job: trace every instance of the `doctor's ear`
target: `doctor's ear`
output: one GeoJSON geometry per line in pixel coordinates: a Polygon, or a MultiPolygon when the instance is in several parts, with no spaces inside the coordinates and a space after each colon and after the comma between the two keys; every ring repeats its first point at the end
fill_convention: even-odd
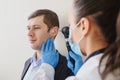
{"type": "Polygon", "coordinates": [[[90,22],[88,18],[87,17],[83,17],[82,19],[81,17],[80,23],[81,21],[81,26],[80,24],[81,30],[83,35],[87,35],[90,29],[90,22]]]}
{"type": "Polygon", "coordinates": [[[59,28],[56,26],[50,29],[50,36],[54,38],[58,33],[59,28]]]}

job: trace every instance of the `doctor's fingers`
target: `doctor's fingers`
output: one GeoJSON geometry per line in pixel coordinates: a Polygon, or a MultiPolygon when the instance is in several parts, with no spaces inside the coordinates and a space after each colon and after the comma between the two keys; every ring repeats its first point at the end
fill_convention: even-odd
{"type": "Polygon", "coordinates": [[[74,66],[70,60],[67,62],[68,69],[69,67],[73,72],[74,66]]]}
{"type": "Polygon", "coordinates": [[[70,58],[69,52],[67,56],[66,57],[67,61],[67,65],[72,71],[74,67],[74,66],[71,61],[70,58]]]}
{"type": "Polygon", "coordinates": [[[52,38],[51,37],[50,42],[49,50],[54,51],[56,51],[55,48],[54,42],[52,38]]]}
{"type": "Polygon", "coordinates": [[[45,46],[45,51],[48,51],[51,43],[51,39],[50,38],[46,41],[45,46]]]}
{"type": "Polygon", "coordinates": [[[48,51],[55,51],[55,48],[54,43],[52,39],[53,38],[49,38],[46,43],[46,45],[45,50],[48,51]]]}
{"type": "Polygon", "coordinates": [[[75,60],[81,59],[81,56],[80,55],[73,53],[75,52],[71,52],[69,53],[70,57],[71,57],[75,60]]]}
{"type": "Polygon", "coordinates": [[[45,51],[45,43],[43,41],[41,49],[42,52],[45,51]]]}
{"type": "Polygon", "coordinates": [[[70,57],[69,52],[66,57],[67,61],[71,60],[70,59],[70,57]]]}

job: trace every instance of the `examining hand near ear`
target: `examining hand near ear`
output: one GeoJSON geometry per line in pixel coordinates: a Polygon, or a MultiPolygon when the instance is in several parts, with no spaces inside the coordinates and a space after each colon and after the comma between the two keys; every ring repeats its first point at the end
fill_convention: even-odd
{"type": "Polygon", "coordinates": [[[68,67],[72,70],[72,72],[76,75],[78,71],[81,67],[83,65],[83,61],[81,56],[77,54],[72,51],[69,51],[69,52],[66,58],[67,58],[68,64],[67,63],[68,67]],[[69,59],[72,58],[75,62],[76,63],[71,63],[73,62],[69,59]]]}
{"type": "Polygon", "coordinates": [[[42,62],[42,63],[46,63],[50,65],[55,68],[57,66],[59,59],[59,53],[56,51],[53,40],[51,39],[53,38],[49,38],[46,42],[47,43],[42,43],[42,50],[41,48],[42,52],[42,60],[41,58],[42,62]]]}

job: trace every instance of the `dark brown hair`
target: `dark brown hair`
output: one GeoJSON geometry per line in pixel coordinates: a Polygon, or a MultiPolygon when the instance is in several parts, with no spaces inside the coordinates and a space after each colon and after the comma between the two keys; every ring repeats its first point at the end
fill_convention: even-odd
{"type": "Polygon", "coordinates": [[[119,5],[117,5],[117,4],[119,0],[74,0],[74,8],[76,15],[75,13],[76,21],[76,22],[80,22],[79,21],[82,17],[91,16],[89,15],[94,16],[92,17],[96,20],[95,21],[99,27],[102,33],[106,39],[106,41],[110,44],[114,42],[116,37],[116,20],[118,13],[118,9],[119,5]]]}
{"type": "Polygon", "coordinates": [[[110,73],[112,73],[116,70],[118,70],[118,73],[113,75],[117,76],[115,77],[120,76],[120,11],[119,14],[117,24],[117,29],[116,27],[117,31],[117,34],[116,41],[108,47],[108,48],[105,53],[102,57],[100,61],[100,65],[98,66],[100,67],[102,62],[104,58],[108,57],[107,62],[105,68],[105,69],[102,74],[102,77],[104,80],[106,76],[110,73]]]}
{"type": "MultiPolygon", "coordinates": [[[[119,2],[120,0],[74,0],[74,6],[76,22],[80,22],[79,21],[82,17],[91,16],[93,17],[99,28],[104,36],[104,37],[106,40],[106,42],[110,45],[108,45],[109,47],[103,56],[100,62],[99,68],[100,70],[101,63],[103,59],[107,56],[108,56],[107,63],[105,69],[101,75],[103,79],[107,76],[107,74],[113,71],[118,68],[120,68],[120,39],[117,38],[117,41],[116,38],[116,23],[119,11],[120,2],[119,2]]],[[[120,24],[119,26],[119,30],[118,32],[120,33],[120,24]]],[[[120,74],[119,75],[120,77],[120,74]]]]}
{"type": "Polygon", "coordinates": [[[39,10],[38,10],[32,13],[28,18],[28,20],[34,18],[38,16],[42,16],[43,14],[44,18],[44,22],[48,27],[49,31],[50,29],[51,28],[55,26],[58,26],[59,28],[59,21],[58,17],[56,13],[50,10],[46,9],[41,9],[39,10]]]}

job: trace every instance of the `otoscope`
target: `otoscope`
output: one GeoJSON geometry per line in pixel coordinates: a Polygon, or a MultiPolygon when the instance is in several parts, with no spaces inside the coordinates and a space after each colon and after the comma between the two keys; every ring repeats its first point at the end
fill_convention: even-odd
{"type": "MultiPolygon", "coordinates": [[[[61,30],[64,36],[66,41],[66,45],[68,52],[71,51],[72,51],[68,41],[69,35],[69,28],[70,27],[66,26],[61,29],[63,30],[61,30]]],[[[73,64],[75,64],[75,62],[71,57],[70,59],[73,64]]]]}
{"type": "Polygon", "coordinates": [[[69,27],[65,26],[67,27],[63,27],[62,30],[62,32],[65,38],[66,44],[66,45],[68,52],[71,51],[71,48],[68,41],[69,35],[69,27]]]}

